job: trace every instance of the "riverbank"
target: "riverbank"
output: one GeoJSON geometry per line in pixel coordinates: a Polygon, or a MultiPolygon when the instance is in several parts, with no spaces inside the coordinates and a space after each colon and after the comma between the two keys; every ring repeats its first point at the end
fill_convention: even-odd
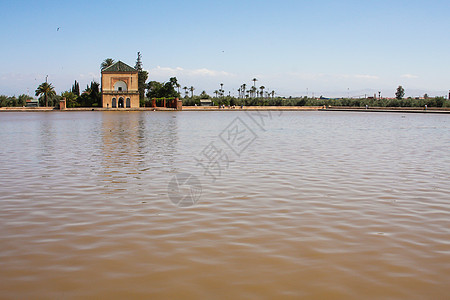
{"type": "Polygon", "coordinates": [[[237,106],[233,107],[231,106],[227,106],[220,108],[217,106],[183,106],[183,110],[188,111],[228,111],[251,110],[269,110],[298,111],[316,111],[325,108],[322,106],[243,106],[242,108],[237,106]]]}
{"type": "MultiPolygon", "coordinates": [[[[56,109],[47,107],[1,107],[0,112],[41,112],[62,111],[66,112],[81,111],[176,111],[172,108],[156,107],[125,108],[101,108],[95,107],[67,108],[63,110],[56,109]]],[[[234,107],[228,107],[220,108],[217,106],[183,106],[182,110],[187,111],[227,111],[250,110],[267,110],[300,111],[316,111],[325,107],[319,106],[254,106],[234,107]]]]}
{"type": "Polygon", "coordinates": [[[449,125],[450,115],[305,112],[256,111],[226,112],[86,112],[76,113],[0,113],[2,147],[0,169],[1,194],[0,227],[0,299],[17,299],[90,298],[95,299],[203,299],[216,298],[239,299],[243,295],[255,299],[305,298],[334,299],[447,299],[449,293],[450,263],[449,242],[450,194],[450,161],[448,157],[449,125]]]}
{"type": "MultiPolygon", "coordinates": [[[[383,112],[406,113],[431,113],[450,114],[450,107],[440,108],[433,107],[425,109],[421,107],[370,107],[366,109],[365,107],[355,107],[333,106],[328,107],[320,106],[259,106],[229,107],[218,108],[218,106],[183,106],[182,111],[233,111],[248,110],[281,111],[336,111],[359,112],[383,112]]],[[[0,112],[46,112],[59,111],[66,112],[89,111],[170,111],[177,111],[173,108],[155,107],[125,108],[104,108],[92,107],[70,108],[63,110],[61,110],[49,107],[1,107],[0,112]]]]}
{"type": "Polygon", "coordinates": [[[425,109],[422,107],[371,107],[367,108],[363,107],[345,107],[341,106],[337,107],[329,107],[325,109],[318,109],[321,111],[336,111],[359,112],[378,112],[401,113],[433,113],[446,114],[450,114],[450,108],[446,107],[441,108],[433,107],[425,109]]]}
{"type": "Polygon", "coordinates": [[[59,108],[47,107],[1,107],[0,112],[61,112],[66,112],[89,111],[173,111],[176,109],[170,108],[158,107],[154,108],[150,107],[134,108],[106,108],[90,107],[68,108],[61,110],[59,108]]]}

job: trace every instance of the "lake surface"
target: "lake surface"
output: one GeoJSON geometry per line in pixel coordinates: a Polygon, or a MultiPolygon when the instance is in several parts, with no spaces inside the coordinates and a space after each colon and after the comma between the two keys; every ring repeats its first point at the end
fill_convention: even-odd
{"type": "Polygon", "coordinates": [[[445,299],[450,293],[450,116],[432,114],[321,112],[232,112],[85,112],[1,113],[0,121],[0,299],[288,299],[292,298],[343,299],[445,299]]]}

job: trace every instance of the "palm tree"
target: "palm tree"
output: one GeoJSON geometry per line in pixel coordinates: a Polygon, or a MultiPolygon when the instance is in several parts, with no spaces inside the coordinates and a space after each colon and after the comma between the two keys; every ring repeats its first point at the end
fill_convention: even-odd
{"type": "Polygon", "coordinates": [[[219,91],[217,90],[215,90],[214,93],[216,95],[216,99],[217,98],[219,91]]]}
{"type": "Polygon", "coordinates": [[[274,97],[275,91],[272,90],[271,94],[272,96],[273,99],[274,97]]]}
{"type": "Polygon", "coordinates": [[[48,97],[55,96],[56,94],[54,88],[51,83],[44,82],[37,88],[35,92],[35,96],[37,96],[44,95],[46,108],[47,106],[48,108],[48,97]]]}
{"type": "Polygon", "coordinates": [[[189,89],[191,93],[191,96],[192,98],[194,94],[193,93],[195,89],[192,85],[189,89]]]}
{"type": "Polygon", "coordinates": [[[265,86],[260,86],[261,93],[260,91],[261,98],[262,96],[263,98],[265,86]]]}
{"type": "Polygon", "coordinates": [[[66,91],[62,93],[61,92],[61,97],[65,98],[66,100],[67,107],[75,107],[76,105],[77,95],[70,91],[66,91]]]}
{"type": "Polygon", "coordinates": [[[106,58],[101,64],[101,70],[102,70],[110,66],[115,63],[114,59],[110,58],[106,58]]]}
{"type": "Polygon", "coordinates": [[[244,97],[246,90],[246,84],[244,84],[246,83],[242,84],[241,88],[242,94],[244,97]]]}
{"type": "Polygon", "coordinates": [[[185,98],[189,97],[188,96],[188,90],[190,89],[186,86],[184,87],[183,88],[185,92],[185,98]]]}
{"type": "Polygon", "coordinates": [[[253,97],[257,96],[256,93],[257,89],[254,85],[251,89],[251,97],[253,97]]]}
{"type": "Polygon", "coordinates": [[[254,82],[254,86],[256,89],[256,83],[257,79],[255,78],[252,79],[252,81],[254,82]]]}

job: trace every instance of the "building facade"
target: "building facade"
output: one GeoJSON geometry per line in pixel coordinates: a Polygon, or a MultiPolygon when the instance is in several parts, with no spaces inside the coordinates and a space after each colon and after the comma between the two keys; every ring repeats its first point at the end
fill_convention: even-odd
{"type": "Polygon", "coordinates": [[[122,62],[118,61],[112,65],[102,70],[102,77],[101,81],[102,87],[102,103],[103,108],[137,108],[140,106],[139,102],[138,79],[138,71],[122,62]]]}

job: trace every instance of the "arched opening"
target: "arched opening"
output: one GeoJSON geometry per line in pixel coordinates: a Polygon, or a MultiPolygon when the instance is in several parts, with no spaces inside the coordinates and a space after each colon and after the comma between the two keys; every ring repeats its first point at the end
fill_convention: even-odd
{"type": "Polygon", "coordinates": [[[117,81],[114,85],[114,91],[125,92],[127,91],[127,84],[123,81],[117,81]]]}
{"type": "Polygon", "coordinates": [[[116,108],[117,107],[116,102],[116,98],[112,98],[112,108],[116,108]]]}
{"type": "Polygon", "coordinates": [[[124,100],[121,96],[121,98],[119,98],[118,103],[118,108],[124,108],[124,100]]]}
{"type": "Polygon", "coordinates": [[[131,107],[130,98],[126,98],[126,108],[130,108],[131,107]]]}

